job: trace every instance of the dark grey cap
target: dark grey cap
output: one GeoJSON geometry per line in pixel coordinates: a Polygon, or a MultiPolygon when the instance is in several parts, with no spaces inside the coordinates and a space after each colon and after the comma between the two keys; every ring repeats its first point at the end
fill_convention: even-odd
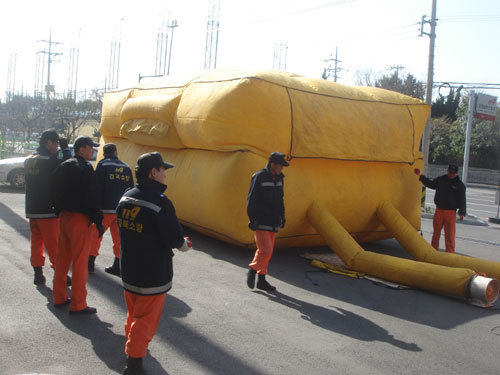
{"type": "Polygon", "coordinates": [[[285,154],[278,152],[272,152],[269,157],[269,162],[272,162],[276,164],[280,164],[286,167],[290,165],[285,159],[285,154]]]}
{"type": "Polygon", "coordinates": [[[82,147],[86,146],[99,147],[99,144],[93,141],[92,138],[91,138],[87,136],[78,136],[73,145],[74,151],[75,153],[82,147]]]}
{"type": "Polygon", "coordinates": [[[173,168],[174,165],[163,161],[161,154],[158,152],[150,152],[152,153],[147,153],[140,156],[137,161],[137,165],[135,169],[136,175],[141,177],[147,177],[152,168],[158,169],[162,167],[166,169],[173,168]]]}
{"type": "Polygon", "coordinates": [[[449,164],[448,169],[449,172],[454,173],[458,173],[458,166],[455,164],[449,164]]]}

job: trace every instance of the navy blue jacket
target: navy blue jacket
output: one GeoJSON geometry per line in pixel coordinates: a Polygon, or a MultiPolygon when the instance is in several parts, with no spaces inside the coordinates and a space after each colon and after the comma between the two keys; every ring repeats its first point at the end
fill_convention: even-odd
{"type": "Polygon", "coordinates": [[[136,186],[125,193],[118,204],[117,215],[121,244],[120,264],[121,268],[121,276],[124,289],[129,292],[140,295],[152,295],[164,293],[171,289],[173,274],[172,258],[173,254],[172,248],[180,248],[184,243],[184,237],[182,229],[178,221],[173,204],[163,193],[167,186],[149,178],[144,181],[140,181],[136,186]]]}
{"type": "Polygon", "coordinates": [[[452,179],[445,175],[440,176],[432,180],[423,175],[421,175],[419,179],[426,187],[436,190],[434,201],[437,207],[444,210],[458,210],[458,214],[465,217],[466,211],[466,188],[465,186],[458,176],[452,179]]]}
{"type": "Polygon", "coordinates": [[[56,195],[55,200],[56,210],[82,213],[88,216],[91,222],[97,223],[101,223],[102,215],[98,207],[97,201],[95,198],[98,194],[98,186],[94,170],[90,163],[80,156],[76,156],[63,162],[56,170],[54,174],[54,183],[56,195]]]}
{"type": "Polygon", "coordinates": [[[63,159],[58,159],[58,153],[51,153],[43,147],[39,147],[36,153],[27,157],[24,163],[25,177],[25,210],[27,218],[33,219],[56,218],[58,215],[55,206],[55,194],[53,183],[53,173],[64,160],[71,158],[71,153],[69,148],[63,149],[63,159]]]}
{"type": "Polygon", "coordinates": [[[279,227],[284,227],[285,221],[284,192],[284,174],[274,175],[269,171],[269,163],[265,168],[255,173],[252,177],[249,191],[247,199],[247,213],[250,221],[249,226],[252,230],[263,230],[277,232],[279,227]]]}
{"type": "Polygon", "coordinates": [[[104,159],[100,160],[95,171],[99,192],[98,203],[102,213],[107,214],[116,214],[116,208],[124,192],[128,189],[134,186],[132,172],[129,166],[120,160],[114,155],[107,155],[104,159]]]}

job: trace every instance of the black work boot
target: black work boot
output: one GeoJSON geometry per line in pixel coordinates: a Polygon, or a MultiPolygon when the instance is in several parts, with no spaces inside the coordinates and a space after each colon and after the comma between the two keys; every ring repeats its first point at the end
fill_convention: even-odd
{"type": "Polygon", "coordinates": [[[105,267],[105,272],[120,277],[120,259],[115,257],[112,265],[108,267],[105,267]]]}
{"type": "Polygon", "coordinates": [[[36,285],[40,285],[45,284],[46,280],[45,275],[44,277],[42,267],[33,267],[34,271],[34,284],[36,285]]]}
{"type": "Polygon", "coordinates": [[[258,277],[257,285],[256,286],[257,288],[265,291],[270,292],[276,291],[276,287],[273,286],[266,281],[265,276],[267,275],[259,274],[258,277]]]}
{"type": "Polygon", "coordinates": [[[127,363],[123,373],[123,375],[142,375],[146,374],[146,373],[142,366],[142,358],[127,357],[127,363]]]}
{"type": "Polygon", "coordinates": [[[95,273],[95,256],[89,256],[88,265],[88,273],[92,273],[91,274],[95,273]]]}
{"type": "Polygon", "coordinates": [[[254,289],[255,285],[255,282],[256,272],[254,269],[250,268],[247,273],[247,284],[250,289],[254,289]]]}

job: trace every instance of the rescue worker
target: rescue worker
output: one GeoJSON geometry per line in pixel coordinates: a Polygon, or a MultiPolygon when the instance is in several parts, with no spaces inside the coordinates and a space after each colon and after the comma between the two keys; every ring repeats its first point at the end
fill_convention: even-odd
{"type": "MultiPolygon", "coordinates": [[[[120,241],[117,223],[116,208],[120,199],[125,191],[133,186],[133,179],[132,172],[129,165],[118,159],[118,152],[115,144],[110,143],[103,145],[103,151],[104,157],[97,165],[95,172],[99,189],[99,195],[98,197],[99,207],[104,217],[102,222],[105,232],[109,227],[113,243],[114,263],[110,266],[105,268],[105,272],[113,275],[120,276],[120,241]]],[[[94,273],[94,266],[95,259],[98,255],[102,239],[98,234],[95,226],[93,226],[92,241],[88,265],[89,273],[94,273]]]]}
{"type": "Polygon", "coordinates": [[[166,170],[174,165],[164,162],[159,152],[145,153],[139,157],[135,168],[137,183],[135,187],[127,191],[121,199],[117,208],[117,218],[121,242],[121,274],[127,311],[125,326],[127,365],[123,374],[134,375],[143,373],[142,360],[146,354],[149,343],[157,331],[163,308],[166,292],[170,290],[172,285],[173,269],[172,259],[173,255],[172,247],[184,251],[191,249],[191,241],[183,235],[183,231],[178,221],[173,204],[163,193],[167,187],[164,183],[166,170]]]}
{"type": "Polygon", "coordinates": [[[97,195],[97,184],[92,166],[88,161],[92,159],[94,148],[100,146],[89,137],[79,136],[74,143],[75,157],[65,161],[55,170],[56,202],[56,209],[60,209],[60,230],[58,256],[56,262],[53,286],[53,298],[55,307],[61,307],[70,303],[70,314],[91,314],[96,313],[96,309],[87,305],[86,298],[87,293],[86,284],[88,277],[88,261],[90,246],[91,224],[95,223],[101,237],[105,229],[102,226],[102,216],[95,199],[97,195]],[[66,287],[66,276],[71,265],[72,267],[72,288],[71,299],[69,299],[66,287]]]}
{"type": "Polygon", "coordinates": [[[31,256],[30,261],[34,271],[34,284],[38,285],[45,284],[46,279],[42,272],[45,262],[44,245],[48,255],[51,268],[55,265],[58,247],[59,227],[59,218],[54,206],[53,173],[62,161],[71,158],[71,153],[66,140],[59,137],[54,129],[44,130],[41,135],[37,152],[26,159],[24,164],[25,174],[25,208],[26,216],[29,220],[30,228],[31,256]],[[63,153],[63,159],[58,158],[59,145],[63,153]]]}
{"type": "Polygon", "coordinates": [[[450,164],[446,174],[438,177],[432,180],[423,175],[418,168],[414,169],[415,174],[419,176],[419,180],[427,187],[436,190],[434,198],[436,209],[433,218],[433,234],[431,244],[437,251],[439,245],[441,231],[444,226],[446,252],[455,253],[455,238],[456,220],[457,208],[460,221],[466,214],[466,187],[458,176],[458,166],[454,164],[450,164]]]}
{"type": "Polygon", "coordinates": [[[247,200],[247,212],[249,219],[249,228],[254,231],[254,236],[257,248],[252,262],[249,264],[250,268],[247,274],[247,284],[250,289],[255,288],[255,279],[257,273],[258,275],[257,288],[263,290],[271,292],[277,289],[266,281],[266,275],[268,271],[268,264],[272,256],[276,234],[279,228],[283,228],[285,224],[284,189],[284,176],[282,173],[282,168],[290,165],[285,159],[285,154],[277,152],[272,152],[269,157],[268,162],[265,168],[255,173],[252,177],[247,200]]]}

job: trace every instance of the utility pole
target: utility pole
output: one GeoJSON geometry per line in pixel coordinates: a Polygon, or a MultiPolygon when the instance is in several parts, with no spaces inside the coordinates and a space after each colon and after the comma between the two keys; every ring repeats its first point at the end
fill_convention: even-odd
{"type": "MultiPolygon", "coordinates": [[[[430,20],[426,20],[426,15],[422,16],[420,36],[425,35],[429,36],[430,40],[429,47],[428,70],[426,89],[426,102],[430,107],[432,104],[433,70],[434,62],[434,55],[436,32],[435,34],[436,24],[436,6],[437,0],[432,0],[432,11],[430,20]],[[424,32],[424,24],[430,24],[430,32],[428,33],[424,32]]],[[[429,157],[430,136],[431,116],[430,112],[424,131],[422,141],[422,150],[424,157],[424,170],[428,171],[429,157]]]]}
{"type": "MultiPolygon", "coordinates": [[[[157,35],[156,59],[155,66],[155,76],[161,76],[165,74],[168,40],[168,32],[165,31],[165,22],[164,17],[161,23],[159,32],[157,35]]],[[[167,28],[169,23],[168,17],[166,22],[167,28]]]]}
{"type": "Polygon", "coordinates": [[[172,51],[173,36],[175,28],[179,26],[177,22],[177,20],[173,20],[169,26],[167,27],[171,29],[170,40],[169,55],[168,62],[167,75],[169,75],[170,70],[170,66],[172,51]]]}
{"type": "Polygon", "coordinates": [[[49,40],[41,40],[38,42],[43,42],[48,44],[48,52],[46,49],[38,52],[47,55],[47,80],[45,88],[47,101],[50,100],[50,92],[54,93],[55,89],[50,80],[51,74],[51,63],[54,62],[53,57],[58,56],[63,54],[61,53],[52,52],[52,45],[58,45],[62,43],[52,41],[51,32],[50,28],[49,36],[49,40]]]}
{"type": "Polygon", "coordinates": [[[331,54],[328,59],[323,60],[323,61],[326,65],[324,69],[323,78],[326,79],[330,78],[333,71],[333,73],[334,82],[337,82],[338,78],[338,72],[339,72],[344,69],[340,67],[339,68],[339,63],[343,62],[342,61],[338,59],[338,47],[336,47],[335,58],[333,58],[331,54]],[[333,66],[332,68],[332,64],[333,62],[333,66]]]}
{"type": "Polygon", "coordinates": [[[79,50],[80,38],[81,28],[79,31],[77,45],[76,47],[70,49],[69,63],[68,82],[68,96],[74,101],[76,101],[77,83],[78,76],[79,56],[79,50]]]}
{"type": "Polygon", "coordinates": [[[396,77],[399,78],[399,71],[402,70],[400,71],[404,70],[405,67],[400,65],[396,65],[394,66],[390,66],[389,69],[390,70],[394,71],[395,69],[396,73],[396,77]]]}
{"type": "Polygon", "coordinates": [[[462,177],[462,182],[467,186],[469,164],[470,150],[471,137],[472,129],[472,124],[474,116],[474,109],[475,111],[477,97],[474,90],[470,90],[469,100],[468,117],[467,122],[465,142],[464,151],[464,159],[462,177]]]}

